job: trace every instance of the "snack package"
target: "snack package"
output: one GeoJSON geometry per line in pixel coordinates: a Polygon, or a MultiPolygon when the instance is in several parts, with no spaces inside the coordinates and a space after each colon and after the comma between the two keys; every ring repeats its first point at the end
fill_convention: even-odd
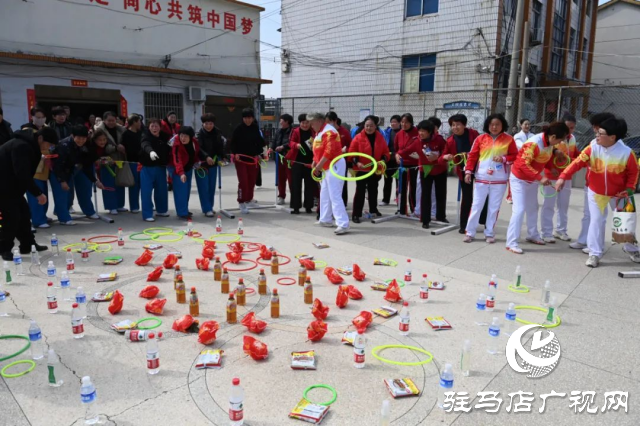
{"type": "Polygon", "coordinates": [[[324,273],[332,284],[340,284],[344,282],[344,280],[333,267],[327,267],[324,269],[324,273]]]}
{"type": "Polygon", "coordinates": [[[117,278],[117,273],[113,272],[113,273],[104,274],[100,274],[97,279],[96,282],[100,283],[104,282],[108,282],[115,281],[117,278]]]}
{"type": "Polygon", "coordinates": [[[324,243],[320,242],[322,243],[313,243],[313,244],[316,248],[321,249],[329,248],[330,246],[328,244],[324,243]]]}
{"type": "Polygon", "coordinates": [[[187,314],[180,318],[175,320],[171,328],[175,331],[186,333],[194,333],[199,331],[199,322],[192,317],[191,315],[187,314]]]}
{"type": "Polygon", "coordinates": [[[214,253],[215,253],[213,248],[209,246],[204,246],[201,253],[203,258],[208,259],[210,260],[214,258],[214,253]]]}
{"type": "Polygon", "coordinates": [[[147,278],[147,282],[153,282],[158,281],[162,274],[163,270],[164,270],[162,266],[157,266],[153,271],[148,274],[147,278]]]}
{"type": "Polygon", "coordinates": [[[182,253],[179,251],[171,251],[173,252],[169,252],[168,254],[172,254],[176,256],[178,259],[182,259],[182,253]]]}
{"type": "Polygon", "coordinates": [[[152,260],[153,256],[153,252],[147,249],[145,249],[145,251],[136,259],[134,263],[139,266],[145,266],[152,260]]]}
{"type": "Polygon", "coordinates": [[[299,260],[302,259],[309,259],[313,260],[314,258],[314,256],[303,253],[301,254],[299,254],[295,255],[295,258],[299,260]]]}
{"type": "Polygon", "coordinates": [[[348,288],[348,297],[353,300],[359,300],[363,298],[363,296],[359,289],[353,285],[349,285],[348,288]]]}
{"type": "Polygon", "coordinates": [[[273,254],[265,245],[261,245],[260,247],[259,258],[261,258],[263,260],[269,260],[271,259],[273,254]]]}
{"type": "Polygon", "coordinates": [[[445,286],[446,285],[442,282],[436,281],[430,281],[429,284],[429,288],[432,290],[444,290],[445,286]]]}
{"type": "Polygon", "coordinates": [[[385,294],[384,299],[390,302],[398,302],[402,301],[402,297],[400,293],[400,288],[396,280],[394,278],[389,284],[385,294]]]}
{"type": "Polygon", "coordinates": [[[300,265],[304,267],[306,270],[311,271],[315,270],[315,263],[313,260],[306,258],[302,258],[304,259],[299,259],[300,265]]]}
{"type": "Polygon", "coordinates": [[[348,266],[344,266],[340,268],[337,268],[337,272],[343,275],[348,276],[352,275],[353,271],[352,267],[348,266]]]}
{"type": "Polygon", "coordinates": [[[311,312],[313,316],[319,320],[323,320],[327,318],[329,310],[329,307],[324,305],[323,304],[320,300],[316,298],[313,303],[311,312]]]}
{"type": "Polygon", "coordinates": [[[343,285],[339,286],[339,287],[336,299],[336,305],[341,309],[346,307],[348,303],[349,298],[348,297],[348,293],[347,286],[341,286],[343,285]]]}
{"type": "Polygon", "coordinates": [[[326,406],[314,404],[303,398],[294,408],[289,414],[289,417],[292,418],[302,420],[314,424],[320,424],[321,422],[327,414],[330,406],[326,406]]]}
{"type": "Polygon", "coordinates": [[[210,320],[204,322],[200,325],[199,332],[198,342],[205,345],[210,345],[214,343],[216,339],[216,334],[219,329],[219,325],[218,322],[210,320]]]}
{"type": "Polygon", "coordinates": [[[143,246],[143,248],[154,251],[162,248],[164,247],[160,244],[147,244],[143,246]]]}
{"type": "Polygon", "coordinates": [[[178,260],[177,256],[176,256],[172,254],[168,254],[165,259],[163,263],[163,265],[165,269],[173,269],[173,267],[177,264],[178,260]]]}
{"type": "Polygon", "coordinates": [[[252,359],[257,360],[262,360],[268,358],[268,349],[267,345],[260,341],[250,336],[243,336],[243,349],[245,354],[250,355],[252,359]]]}
{"type": "Polygon", "coordinates": [[[386,291],[388,288],[388,284],[383,282],[377,281],[372,285],[371,284],[371,289],[378,291],[386,291]]]}
{"type": "Polygon", "coordinates": [[[375,314],[384,318],[389,318],[397,314],[398,313],[397,309],[394,308],[390,306],[383,306],[381,307],[372,311],[375,314]]]}
{"type": "Polygon", "coordinates": [[[116,265],[122,262],[123,262],[123,258],[119,256],[116,256],[112,257],[108,257],[103,260],[103,264],[106,265],[116,265]]]}
{"type": "Polygon", "coordinates": [[[353,277],[358,281],[364,281],[366,277],[366,275],[359,266],[360,265],[354,264],[353,267],[353,277]]]}
{"type": "Polygon", "coordinates": [[[221,368],[221,361],[224,351],[219,349],[204,349],[200,354],[197,359],[195,369],[217,368],[221,368]]]}
{"type": "Polygon", "coordinates": [[[316,370],[316,364],[315,353],[314,349],[309,351],[299,352],[291,352],[291,368],[295,370],[316,370]]]}
{"type": "Polygon", "coordinates": [[[156,297],[158,294],[160,290],[157,286],[153,285],[148,285],[140,291],[139,296],[140,297],[148,299],[152,299],[156,297]]]}
{"type": "Polygon", "coordinates": [[[251,333],[260,334],[267,327],[267,323],[265,321],[261,320],[255,318],[255,312],[251,312],[245,316],[241,321],[242,325],[246,326],[251,333]]]}
{"type": "Polygon", "coordinates": [[[195,261],[198,270],[209,271],[210,259],[206,258],[199,258],[195,261]]]}
{"type": "Polygon", "coordinates": [[[97,292],[96,294],[95,292],[91,300],[95,302],[106,302],[112,300],[114,292],[97,292]]]}
{"type": "Polygon", "coordinates": [[[452,329],[452,325],[445,319],[442,317],[427,317],[424,321],[428,322],[435,331],[452,329]]]}
{"type": "Polygon", "coordinates": [[[236,264],[237,264],[240,262],[241,258],[241,254],[239,253],[231,252],[227,252],[226,255],[227,260],[231,263],[236,264]]]}
{"type": "Polygon", "coordinates": [[[154,299],[146,303],[145,308],[146,312],[156,315],[162,315],[163,313],[163,308],[167,301],[167,299],[154,299]]]}
{"type": "Polygon", "coordinates": [[[111,325],[111,328],[116,331],[120,333],[124,333],[126,330],[130,330],[135,328],[137,324],[136,322],[127,319],[111,325]]]}
{"type": "Polygon", "coordinates": [[[311,322],[307,328],[308,339],[313,342],[319,341],[323,338],[326,333],[328,328],[326,323],[321,320],[317,320],[312,322],[311,322]]]}
{"type": "Polygon", "coordinates": [[[244,248],[244,246],[239,242],[236,242],[228,244],[228,246],[232,252],[240,254],[243,252],[244,248]]]}
{"type": "Polygon", "coordinates": [[[386,259],[382,259],[376,258],[374,260],[374,265],[383,266],[395,266],[393,263],[386,259]]]}
{"type": "Polygon", "coordinates": [[[361,330],[364,332],[371,323],[373,318],[373,316],[371,312],[367,311],[361,311],[359,315],[357,316],[352,320],[352,324],[356,327],[357,330],[361,330]]]}
{"type": "Polygon", "coordinates": [[[342,342],[343,344],[347,344],[353,346],[357,332],[358,331],[345,331],[344,336],[343,334],[342,342]]]}
{"type": "Polygon", "coordinates": [[[411,396],[416,396],[420,394],[420,391],[415,384],[410,378],[405,378],[403,379],[385,379],[384,382],[391,395],[395,398],[411,396]]]}

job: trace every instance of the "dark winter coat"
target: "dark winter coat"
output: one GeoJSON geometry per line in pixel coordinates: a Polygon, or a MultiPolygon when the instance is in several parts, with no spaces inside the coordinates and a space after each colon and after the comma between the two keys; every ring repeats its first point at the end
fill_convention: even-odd
{"type": "MultiPolygon", "coordinates": [[[[215,126],[210,133],[203,128],[198,131],[197,138],[200,145],[200,150],[205,157],[211,157],[216,163],[223,160],[224,156],[224,143],[220,131],[215,126]]],[[[201,165],[204,167],[209,168],[210,167],[206,162],[201,165]]]]}
{"type": "Polygon", "coordinates": [[[3,119],[2,123],[0,123],[0,146],[1,146],[5,143],[13,138],[13,132],[11,127],[11,123],[3,119]]]}
{"type": "Polygon", "coordinates": [[[0,146],[0,197],[22,197],[27,191],[36,197],[43,194],[35,183],[33,178],[41,158],[41,154],[38,142],[34,139],[32,130],[21,130],[14,133],[12,138],[0,146]]]}
{"type": "Polygon", "coordinates": [[[69,182],[73,175],[76,168],[81,168],[90,181],[95,183],[96,179],[93,173],[92,166],[93,162],[89,151],[88,142],[80,148],[76,143],[71,135],[59,142],[54,152],[59,156],[53,160],[53,171],[55,175],[60,182],[69,182]]]}
{"type": "Polygon", "coordinates": [[[171,149],[165,135],[161,132],[159,136],[154,136],[150,131],[145,131],[142,136],[141,147],[139,158],[139,162],[144,166],[152,167],[155,166],[166,166],[169,164],[169,160],[171,149]],[[150,152],[155,152],[160,158],[153,162],[150,157],[150,152]]]}

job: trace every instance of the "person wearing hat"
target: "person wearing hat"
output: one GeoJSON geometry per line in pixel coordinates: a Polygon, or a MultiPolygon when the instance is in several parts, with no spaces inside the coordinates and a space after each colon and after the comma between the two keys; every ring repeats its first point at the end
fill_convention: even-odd
{"type": "Polygon", "coordinates": [[[231,157],[234,161],[238,180],[238,196],[237,200],[242,214],[249,214],[249,206],[253,205],[254,188],[256,184],[259,157],[262,153],[265,142],[255,119],[254,112],[252,108],[247,108],[242,111],[243,123],[239,124],[235,129],[232,136],[230,146],[231,157]],[[249,157],[255,157],[256,164],[253,164],[253,160],[249,157]]]}
{"type": "Polygon", "coordinates": [[[43,192],[40,186],[33,180],[41,159],[41,146],[46,143],[54,145],[58,141],[54,130],[49,128],[43,128],[34,135],[31,129],[20,130],[14,133],[13,138],[4,143],[0,148],[0,226],[0,250],[3,260],[10,261],[13,257],[12,253],[15,238],[19,240],[21,254],[28,254],[34,245],[37,251],[47,250],[47,247],[38,245],[31,230],[31,216],[29,206],[25,198],[25,193],[28,192],[36,199],[38,204],[42,206],[47,203],[47,197],[43,192]]]}
{"type": "MultiPolygon", "coordinates": [[[[174,184],[174,201],[177,215],[182,219],[189,219],[193,214],[188,209],[192,183],[193,169],[195,164],[201,161],[207,161],[206,157],[203,156],[196,139],[194,129],[189,126],[183,126],[179,131],[177,135],[172,138],[170,145],[172,146],[168,169],[174,184]]],[[[213,165],[212,159],[210,159],[209,165],[213,165]]]]}
{"type": "MultiPolygon", "coordinates": [[[[30,128],[25,128],[22,130],[32,130],[33,136],[38,144],[41,156],[33,178],[35,183],[43,194],[48,194],[48,185],[53,165],[53,159],[45,157],[51,155],[58,143],[58,139],[56,131],[46,126],[42,126],[39,130],[35,131],[30,128]]],[[[31,215],[31,220],[33,228],[50,228],[46,214],[48,210],[48,201],[40,205],[38,197],[33,195],[31,192],[27,192],[27,199],[31,215]]]]}

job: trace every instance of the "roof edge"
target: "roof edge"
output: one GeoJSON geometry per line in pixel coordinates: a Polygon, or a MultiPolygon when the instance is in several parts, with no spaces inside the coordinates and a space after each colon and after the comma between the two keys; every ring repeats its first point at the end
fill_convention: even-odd
{"type": "Polygon", "coordinates": [[[599,6],[598,7],[598,11],[600,11],[608,7],[618,3],[624,3],[637,6],[640,6],[640,1],[634,0],[611,0],[599,6]]]}
{"type": "Polygon", "coordinates": [[[232,3],[244,6],[258,10],[261,12],[265,11],[265,8],[261,7],[262,6],[255,5],[248,3],[236,0],[224,0],[230,3],[232,3]]]}

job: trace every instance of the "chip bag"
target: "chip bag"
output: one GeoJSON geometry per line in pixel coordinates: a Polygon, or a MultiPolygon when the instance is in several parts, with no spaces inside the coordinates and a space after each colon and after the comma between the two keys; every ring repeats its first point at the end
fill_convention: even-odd
{"type": "Polygon", "coordinates": [[[243,336],[243,349],[246,354],[251,356],[255,360],[262,360],[268,358],[268,349],[267,345],[260,341],[250,336],[243,336]]]}
{"type": "Polygon", "coordinates": [[[153,282],[158,281],[161,276],[163,271],[163,267],[159,266],[158,265],[153,271],[148,274],[147,278],[147,282],[153,282]]]}
{"type": "Polygon", "coordinates": [[[213,248],[209,246],[204,246],[202,250],[202,257],[210,260],[214,258],[214,248],[213,248]]]}
{"type": "Polygon", "coordinates": [[[164,268],[167,269],[173,269],[173,267],[177,264],[178,260],[178,259],[176,255],[171,253],[167,255],[163,263],[164,268]]]}
{"type": "Polygon", "coordinates": [[[346,307],[348,303],[349,298],[348,297],[348,291],[347,286],[341,286],[343,285],[339,286],[339,287],[336,299],[336,305],[341,309],[346,307]]]}
{"type": "Polygon", "coordinates": [[[199,325],[198,321],[193,319],[195,318],[188,314],[174,321],[172,328],[175,331],[186,333],[193,333],[199,331],[199,325]]]}
{"type": "Polygon", "coordinates": [[[113,297],[108,308],[109,312],[113,315],[114,315],[120,312],[122,308],[124,299],[123,295],[117,290],[114,293],[113,297]]]}
{"type": "Polygon", "coordinates": [[[210,345],[214,343],[216,339],[216,334],[219,329],[219,324],[215,321],[204,321],[200,326],[198,334],[198,342],[205,345],[210,345]]]}
{"type": "Polygon", "coordinates": [[[267,323],[265,321],[261,320],[255,318],[255,312],[251,312],[245,316],[241,322],[245,326],[247,327],[249,331],[256,334],[260,334],[267,327],[267,323]]]}
{"type": "Polygon", "coordinates": [[[313,316],[319,320],[323,320],[327,318],[329,310],[329,307],[324,305],[323,304],[320,300],[316,298],[313,303],[311,312],[313,316]]]}
{"type": "Polygon", "coordinates": [[[238,264],[240,262],[241,258],[241,253],[229,252],[227,254],[226,252],[226,257],[229,262],[234,264],[238,264]]]}
{"type": "Polygon", "coordinates": [[[315,263],[312,259],[306,258],[302,258],[304,259],[299,259],[300,265],[304,267],[306,270],[310,271],[315,270],[315,263]]]}
{"type": "Polygon", "coordinates": [[[239,242],[229,243],[228,246],[229,248],[232,252],[240,254],[243,252],[244,248],[244,246],[239,242]]]}
{"type": "Polygon", "coordinates": [[[368,326],[372,321],[373,316],[371,312],[369,311],[361,311],[359,315],[352,320],[352,324],[356,327],[357,330],[361,330],[364,332],[368,326]]]}
{"type": "Polygon", "coordinates": [[[208,271],[209,269],[210,260],[207,258],[200,258],[195,260],[197,268],[197,269],[205,271],[208,271]]]}
{"type": "Polygon", "coordinates": [[[366,275],[359,266],[360,265],[354,264],[353,265],[353,277],[358,281],[364,281],[366,276],[366,275]]]}
{"type": "Polygon", "coordinates": [[[153,257],[153,253],[151,250],[145,249],[145,251],[141,254],[139,258],[136,259],[134,263],[139,266],[145,266],[151,261],[153,257]]]}
{"type": "Polygon", "coordinates": [[[324,273],[330,281],[331,283],[335,284],[339,284],[344,282],[344,280],[335,269],[335,268],[331,267],[327,267],[324,269],[324,273]]]}
{"type": "Polygon", "coordinates": [[[313,342],[319,341],[323,338],[327,331],[327,324],[320,320],[312,321],[307,328],[308,339],[313,342]]]}
{"type": "Polygon", "coordinates": [[[167,299],[154,299],[150,301],[145,305],[145,310],[149,313],[156,315],[162,315],[163,311],[163,308],[167,301],[167,299]]]}
{"type": "Polygon", "coordinates": [[[157,286],[153,285],[148,285],[140,291],[139,296],[143,298],[150,299],[152,299],[157,296],[160,290],[157,286]]]}
{"type": "Polygon", "coordinates": [[[348,288],[348,297],[353,300],[359,300],[363,298],[363,296],[359,289],[353,285],[349,285],[348,288]]]}
{"type": "Polygon", "coordinates": [[[215,249],[216,245],[216,241],[212,240],[204,240],[203,243],[203,247],[209,247],[213,249],[215,249]]]}
{"type": "Polygon", "coordinates": [[[384,298],[386,300],[390,302],[398,302],[402,300],[402,298],[400,292],[400,288],[396,280],[394,278],[389,284],[386,291],[384,298]]]}

